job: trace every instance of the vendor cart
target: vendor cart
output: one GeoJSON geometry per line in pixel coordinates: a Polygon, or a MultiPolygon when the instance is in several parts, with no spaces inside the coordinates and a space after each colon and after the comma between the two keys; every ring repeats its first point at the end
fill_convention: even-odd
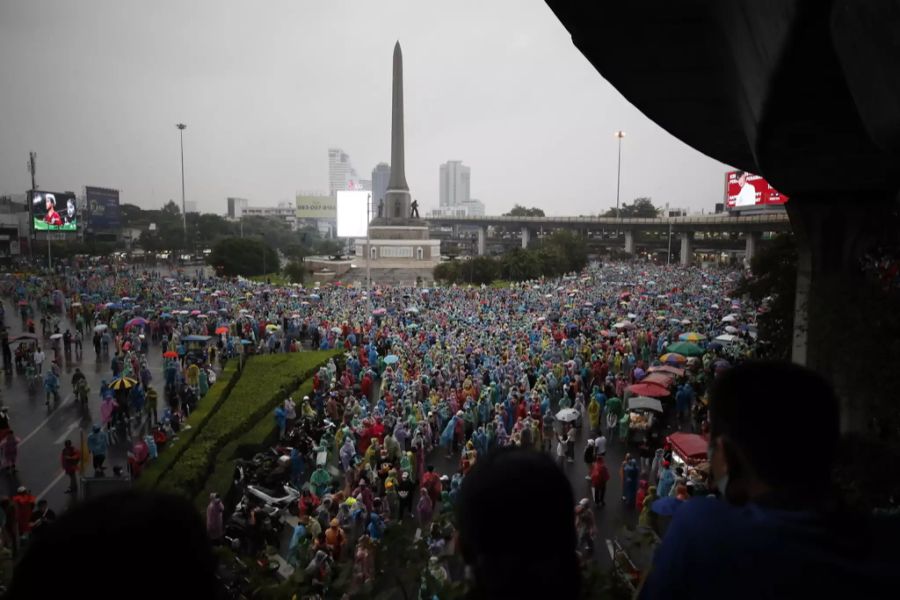
{"type": "Polygon", "coordinates": [[[624,418],[627,418],[628,427],[627,434],[627,443],[631,445],[639,445],[646,444],[655,447],[659,438],[663,423],[662,415],[663,411],[662,403],[657,399],[645,397],[632,397],[627,400],[627,407],[624,418]]]}
{"type": "Polygon", "coordinates": [[[707,451],[709,443],[707,438],[698,434],[677,432],[668,436],[667,440],[671,446],[673,459],[676,464],[682,464],[690,466],[695,466],[707,460],[707,451]]]}

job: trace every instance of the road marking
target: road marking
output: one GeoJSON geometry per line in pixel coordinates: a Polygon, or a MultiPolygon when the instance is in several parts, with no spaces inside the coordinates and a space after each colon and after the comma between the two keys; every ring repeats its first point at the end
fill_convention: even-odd
{"type": "MultiPolygon", "coordinates": [[[[33,437],[39,430],[43,428],[56,413],[54,412],[49,415],[40,423],[36,426],[34,430],[27,435],[19,444],[20,447],[33,437]]],[[[61,408],[67,405],[74,399],[71,392],[59,406],[61,408]]]]}
{"type": "Polygon", "coordinates": [[[72,431],[80,425],[80,421],[75,421],[69,425],[69,426],[62,434],[54,443],[56,445],[63,443],[68,437],[72,431]]]}
{"type": "Polygon", "coordinates": [[[53,480],[37,497],[38,502],[55,487],[59,482],[66,474],[62,469],[57,476],[53,480]]]}

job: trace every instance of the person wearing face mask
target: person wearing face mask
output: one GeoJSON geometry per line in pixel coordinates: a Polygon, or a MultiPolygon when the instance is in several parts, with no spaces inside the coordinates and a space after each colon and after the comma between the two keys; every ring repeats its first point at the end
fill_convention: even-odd
{"type": "Polygon", "coordinates": [[[722,498],[693,497],[679,506],[655,555],[653,565],[639,592],[639,599],[776,598],[875,597],[900,585],[900,548],[896,543],[900,530],[898,520],[854,513],[843,507],[832,488],[831,477],[839,442],[839,401],[832,388],[816,373],[794,364],[775,362],[747,362],[720,375],[710,391],[710,461],[713,480],[722,498]],[[780,418],[773,421],[758,401],[763,397],[780,409],[780,418]]]}

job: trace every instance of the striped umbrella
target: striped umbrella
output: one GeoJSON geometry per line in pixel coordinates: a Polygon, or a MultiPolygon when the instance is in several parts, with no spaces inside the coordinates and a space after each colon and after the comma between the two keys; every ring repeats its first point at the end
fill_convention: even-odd
{"type": "Polygon", "coordinates": [[[113,380],[110,382],[109,387],[114,390],[118,390],[129,389],[137,384],[137,380],[132,378],[123,376],[113,380]]]}

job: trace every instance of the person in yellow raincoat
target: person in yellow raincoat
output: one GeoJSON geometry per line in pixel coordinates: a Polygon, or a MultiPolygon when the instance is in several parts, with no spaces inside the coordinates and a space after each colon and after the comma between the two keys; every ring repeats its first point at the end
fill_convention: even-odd
{"type": "Polygon", "coordinates": [[[588,406],[588,413],[591,431],[599,431],[601,414],[602,410],[599,403],[594,395],[592,393],[588,406]]]}
{"type": "Polygon", "coordinates": [[[199,375],[200,371],[199,367],[195,364],[191,364],[185,371],[185,378],[188,384],[192,387],[196,388],[199,384],[199,375]]]}

